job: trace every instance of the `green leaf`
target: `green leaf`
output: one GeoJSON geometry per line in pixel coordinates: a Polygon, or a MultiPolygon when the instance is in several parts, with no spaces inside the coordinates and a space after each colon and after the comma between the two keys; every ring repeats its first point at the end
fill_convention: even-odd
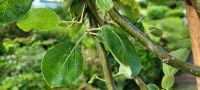
{"type": "Polygon", "coordinates": [[[136,22],[136,21],[139,17],[140,16],[139,11],[139,6],[136,2],[135,0],[120,0],[118,3],[120,11],[121,9],[122,15],[123,15],[129,20],[132,22],[136,22]]]}
{"type": "Polygon", "coordinates": [[[31,7],[31,5],[33,1],[34,0],[0,0],[0,23],[8,23],[13,22],[20,19],[28,12],[31,7]]]}
{"type": "Polygon", "coordinates": [[[160,37],[162,34],[163,36],[163,34],[162,30],[156,27],[152,26],[151,25],[148,29],[150,34],[154,35],[152,36],[160,37]]]}
{"type": "Polygon", "coordinates": [[[96,0],[97,7],[104,11],[104,12],[109,10],[113,7],[113,3],[112,0],[96,0]]]}
{"type": "Polygon", "coordinates": [[[83,0],[73,0],[73,1],[70,8],[70,15],[73,17],[77,16],[81,16],[83,10],[84,4],[83,0]]]}
{"type": "Polygon", "coordinates": [[[64,10],[67,11],[68,11],[69,7],[70,7],[74,0],[64,0],[64,10]]]}
{"type": "Polygon", "coordinates": [[[174,74],[179,70],[171,66],[164,63],[163,64],[163,71],[165,75],[171,74],[175,75],[174,74]]]}
{"type": "Polygon", "coordinates": [[[53,47],[48,50],[45,55],[42,62],[42,72],[49,86],[54,87],[63,86],[69,84],[70,84],[78,78],[82,71],[83,65],[83,58],[81,52],[81,50],[76,43],[76,46],[74,43],[67,41],[64,42],[60,43],[53,47]]]}
{"type": "Polygon", "coordinates": [[[149,90],[160,90],[158,86],[154,84],[149,84],[147,85],[148,89],[149,90]]]}
{"type": "Polygon", "coordinates": [[[121,31],[123,30],[118,30],[120,29],[107,25],[105,25],[101,27],[101,34],[104,45],[104,46],[108,48],[111,53],[118,62],[120,64],[125,65],[123,66],[127,68],[127,71],[131,70],[131,74],[127,77],[129,78],[133,78],[132,77],[137,75],[140,71],[141,67],[141,64],[135,50],[133,45],[132,44],[129,40],[127,36],[122,32],[121,31]]]}
{"type": "Polygon", "coordinates": [[[60,23],[61,22],[59,17],[53,10],[46,8],[35,8],[33,9],[32,9],[26,14],[24,18],[17,22],[18,27],[25,31],[30,31],[32,29],[49,30],[52,29],[58,26],[60,23]]]}
{"type": "Polygon", "coordinates": [[[70,35],[72,38],[76,37],[76,36],[81,28],[83,24],[84,23],[75,23],[72,27],[70,31],[70,35]]]}
{"type": "Polygon", "coordinates": [[[136,22],[135,24],[134,22],[134,26],[135,26],[142,32],[146,31],[145,30],[143,24],[140,22],[136,22]]]}
{"type": "Polygon", "coordinates": [[[181,49],[180,49],[170,52],[171,55],[182,61],[186,61],[189,54],[189,50],[187,48],[183,48],[181,49]]]}
{"type": "MultiPolygon", "coordinates": [[[[189,50],[186,48],[182,48],[184,49],[180,49],[170,52],[170,54],[180,60],[185,61],[186,61],[187,58],[189,54],[189,50]]],[[[163,63],[163,71],[165,75],[169,74],[173,74],[173,75],[179,70],[173,67],[163,63]]]]}
{"type": "Polygon", "coordinates": [[[162,80],[161,86],[163,87],[161,88],[168,89],[169,89],[173,86],[174,82],[174,75],[172,74],[167,74],[169,75],[165,75],[162,80]]]}

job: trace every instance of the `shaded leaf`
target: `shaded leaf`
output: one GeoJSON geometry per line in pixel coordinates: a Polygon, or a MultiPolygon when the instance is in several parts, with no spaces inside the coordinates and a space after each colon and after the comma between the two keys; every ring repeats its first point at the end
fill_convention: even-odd
{"type": "Polygon", "coordinates": [[[142,32],[146,31],[145,30],[143,24],[140,22],[136,22],[135,24],[134,22],[134,26],[135,26],[142,32]]]}
{"type": "Polygon", "coordinates": [[[33,9],[32,9],[28,12],[24,18],[17,22],[18,27],[25,31],[30,31],[32,29],[49,30],[52,29],[56,27],[60,24],[60,19],[58,15],[52,10],[47,8],[35,8],[33,9]]]}
{"type": "Polygon", "coordinates": [[[82,71],[83,62],[82,59],[83,59],[81,53],[81,49],[76,45],[75,44],[68,41],[67,41],[60,43],[53,47],[48,50],[45,55],[42,62],[42,72],[49,86],[53,87],[62,86],[69,84],[70,84],[78,78],[82,71]]]}
{"type": "Polygon", "coordinates": [[[70,8],[70,14],[72,17],[79,16],[81,15],[83,10],[84,4],[85,3],[81,0],[73,0],[73,1],[70,8]]]}
{"type": "Polygon", "coordinates": [[[104,45],[104,46],[108,48],[108,49],[114,57],[118,62],[118,63],[123,65],[127,68],[130,68],[131,72],[131,76],[127,77],[130,78],[137,75],[140,71],[141,67],[141,64],[137,55],[135,51],[134,47],[126,35],[117,28],[107,25],[105,25],[101,27],[101,34],[104,45]]]}
{"type": "Polygon", "coordinates": [[[20,19],[28,12],[31,7],[31,5],[33,1],[34,0],[1,0],[0,3],[0,23],[9,23],[20,19]]]}

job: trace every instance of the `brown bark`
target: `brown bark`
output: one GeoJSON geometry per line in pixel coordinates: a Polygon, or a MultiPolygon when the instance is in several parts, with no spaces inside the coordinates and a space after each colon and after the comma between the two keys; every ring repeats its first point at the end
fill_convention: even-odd
{"type": "MultiPolygon", "coordinates": [[[[186,2],[186,8],[188,20],[189,26],[189,30],[191,42],[193,55],[194,60],[194,64],[197,66],[200,66],[200,21],[198,17],[197,12],[196,12],[194,7],[188,2],[186,2]]],[[[196,78],[197,80],[197,84],[198,90],[200,90],[200,78],[196,78]]]]}

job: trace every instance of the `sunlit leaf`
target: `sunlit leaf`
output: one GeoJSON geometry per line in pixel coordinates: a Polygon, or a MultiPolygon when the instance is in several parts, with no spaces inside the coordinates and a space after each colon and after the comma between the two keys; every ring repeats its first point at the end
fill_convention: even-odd
{"type": "Polygon", "coordinates": [[[174,75],[172,74],[167,74],[169,75],[165,75],[162,80],[161,86],[163,87],[161,88],[168,89],[169,89],[173,86],[174,82],[174,75]]]}
{"type": "MultiPolygon", "coordinates": [[[[187,58],[189,54],[189,50],[185,48],[181,49],[180,49],[170,52],[170,54],[180,60],[185,61],[186,61],[187,58]]],[[[163,63],[163,71],[165,75],[169,74],[173,74],[173,75],[179,70],[173,67],[163,63]]]]}
{"type": "Polygon", "coordinates": [[[26,14],[24,18],[17,22],[18,27],[25,31],[30,31],[32,29],[49,30],[52,29],[56,27],[60,24],[60,19],[58,15],[52,10],[47,8],[35,8],[33,9],[32,9],[26,14]]]}
{"type": "Polygon", "coordinates": [[[122,15],[123,15],[129,20],[132,22],[135,22],[139,17],[139,6],[136,2],[135,0],[120,0],[118,3],[120,11],[121,11],[122,15]]]}
{"type": "Polygon", "coordinates": [[[75,44],[68,41],[66,41],[61,43],[60,43],[53,47],[48,50],[45,55],[42,62],[42,72],[49,86],[53,87],[62,86],[69,84],[70,84],[78,78],[82,71],[83,62],[82,59],[83,59],[82,57],[80,48],[75,44]]]}
{"type": "Polygon", "coordinates": [[[20,19],[28,12],[31,7],[31,5],[33,1],[34,0],[0,0],[0,23],[9,23],[20,19]]]}
{"type": "Polygon", "coordinates": [[[104,11],[108,11],[109,10],[113,7],[113,3],[112,0],[96,0],[97,7],[104,11]]]}

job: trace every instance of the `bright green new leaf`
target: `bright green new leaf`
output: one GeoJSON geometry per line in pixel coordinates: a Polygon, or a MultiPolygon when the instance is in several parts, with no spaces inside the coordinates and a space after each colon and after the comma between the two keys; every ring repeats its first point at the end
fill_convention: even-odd
{"type": "Polygon", "coordinates": [[[49,49],[46,53],[43,59],[42,64],[42,72],[49,86],[54,87],[63,86],[69,84],[70,84],[78,78],[82,71],[83,62],[82,58],[83,59],[81,52],[81,50],[78,46],[73,43],[69,41],[65,41],[65,42],[60,43],[55,46],[54,47],[49,49]]]}
{"type": "Polygon", "coordinates": [[[109,10],[113,7],[113,3],[112,0],[96,0],[97,7],[104,11],[108,11],[109,10]]]}
{"type": "Polygon", "coordinates": [[[161,86],[163,87],[161,88],[168,89],[169,89],[173,86],[174,82],[174,75],[172,74],[167,74],[169,75],[165,75],[162,80],[161,86]]]}
{"type": "Polygon", "coordinates": [[[25,31],[30,31],[32,29],[49,30],[52,29],[58,26],[60,23],[61,22],[59,17],[53,10],[46,8],[35,8],[33,9],[32,9],[26,14],[24,18],[17,22],[18,27],[25,31]]]}
{"type": "Polygon", "coordinates": [[[8,23],[21,19],[21,17],[22,17],[28,12],[31,7],[32,2],[34,1],[32,0],[0,0],[0,23],[8,23]]]}
{"type": "Polygon", "coordinates": [[[124,15],[128,20],[132,22],[137,22],[135,21],[139,18],[140,14],[139,10],[139,6],[135,0],[121,0],[118,2],[119,8],[121,11],[122,15],[124,15]]]}
{"type": "Polygon", "coordinates": [[[147,85],[148,89],[149,90],[160,90],[158,86],[154,84],[149,84],[147,85]]]}
{"type": "MultiPolygon", "coordinates": [[[[170,54],[180,60],[185,61],[186,61],[187,58],[189,54],[189,50],[186,48],[182,48],[184,49],[180,49],[170,52],[170,54]]],[[[165,75],[169,74],[173,74],[173,75],[179,70],[173,67],[163,63],[163,71],[165,75]]]]}
{"type": "MultiPolygon", "coordinates": [[[[101,36],[105,47],[109,48],[108,49],[114,57],[118,62],[120,64],[125,65],[123,66],[127,68],[127,71],[132,71],[131,72],[131,74],[129,74],[128,78],[132,78],[132,77],[137,75],[140,71],[141,67],[141,64],[138,57],[136,53],[133,45],[129,40],[125,33],[124,33],[118,28],[113,27],[108,25],[105,25],[101,27],[101,36]]],[[[126,72],[128,73],[130,72],[126,72]]]]}

